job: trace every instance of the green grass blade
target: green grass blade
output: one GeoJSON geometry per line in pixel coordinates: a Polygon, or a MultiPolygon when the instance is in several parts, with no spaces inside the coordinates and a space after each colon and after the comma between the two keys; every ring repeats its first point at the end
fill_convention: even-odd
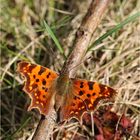
{"type": "Polygon", "coordinates": [[[51,29],[45,21],[44,22],[45,28],[48,34],[50,35],[54,42],[56,46],[62,55],[63,54],[65,57],[64,52],[64,51],[58,40],[51,29]]]}
{"type": "Polygon", "coordinates": [[[89,47],[87,51],[91,50],[92,48],[99,44],[106,38],[111,35],[115,32],[121,29],[122,27],[130,22],[134,21],[136,18],[140,17],[140,12],[137,12],[137,13],[129,17],[117,25],[113,28],[108,31],[108,32],[104,34],[98,39],[89,47]]]}
{"type": "Polygon", "coordinates": [[[55,30],[68,25],[69,24],[71,19],[72,19],[72,16],[64,16],[63,18],[57,21],[53,24],[52,23],[51,29],[55,29],[55,30]]]}

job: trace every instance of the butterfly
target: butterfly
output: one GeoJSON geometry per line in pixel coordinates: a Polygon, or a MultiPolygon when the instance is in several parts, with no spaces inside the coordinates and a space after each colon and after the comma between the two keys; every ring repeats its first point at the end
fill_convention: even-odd
{"type": "Polygon", "coordinates": [[[53,108],[57,111],[59,110],[60,120],[61,121],[69,119],[73,117],[80,119],[82,114],[86,111],[93,111],[97,105],[98,102],[102,99],[110,98],[114,96],[116,92],[114,89],[105,85],[100,84],[96,82],[88,81],[83,79],[69,78],[68,74],[60,74],[60,75],[53,71],[49,69],[39,65],[33,64],[26,62],[22,61],[18,63],[18,67],[17,69],[19,73],[23,76],[25,80],[25,84],[23,88],[24,92],[28,94],[31,99],[31,102],[29,108],[28,106],[28,110],[30,110],[34,108],[38,109],[40,113],[46,116],[48,114],[49,110],[53,108]]]}

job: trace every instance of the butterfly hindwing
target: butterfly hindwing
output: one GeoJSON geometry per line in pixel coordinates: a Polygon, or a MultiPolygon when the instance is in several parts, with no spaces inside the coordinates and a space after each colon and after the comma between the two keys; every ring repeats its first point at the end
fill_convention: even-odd
{"type": "Polygon", "coordinates": [[[50,102],[51,95],[50,94],[48,91],[53,82],[58,76],[55,72],[47,68],[43,67],[39,65],[33,64],[26,62],[21,62],[19,63],[18,64],[18,71],[22,74],[25,79],[25,84],[23,90],[29,95],[31,99],[31,103],[29,107],[29,110],[33,108],[38,108],[40,112],[40,113],[45,115],[47,114],[50,103],[47,102],[50,102]]]}
{"type": "Polygon", "coordinates": [[[80,79],[73,79],[72,82],[73,87],[72,94],[73,94],[72,98],[69,98],[70,101],[68,102],[71,102],[64,107],[63,115],[61,115],[65,118],[63,119],[67,119],[71,117],[75,117],[79,119],[80,119],[81,115],[86,111],[90,111],[94,110],[97,105],[98,102],[102,99],[110,98],[114,96],[116,92],[115,90],[105,85],[100,84],[96,82],[89,81],[80,79]]]}

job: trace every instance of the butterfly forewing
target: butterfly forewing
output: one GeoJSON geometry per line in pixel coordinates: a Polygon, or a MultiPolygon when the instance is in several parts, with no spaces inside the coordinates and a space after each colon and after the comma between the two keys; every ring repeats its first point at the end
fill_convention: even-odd
{"type": "Polygon", "coordinates": [[[25,78],[25,85],[23,89],[30,97],[31,99],[31,104],[29,108],[30,109],[34,108],[38,108],[41,114],[42,114],[46,115],[48,111],[50,103],[50,102],[52,95],[48,92],[53,82],[58,76],[55,72],[47,68],[43,67],[39,65],[32,64],[27,62],[21,62],[19,63],[18,64],[18,70],[25,78]]]}

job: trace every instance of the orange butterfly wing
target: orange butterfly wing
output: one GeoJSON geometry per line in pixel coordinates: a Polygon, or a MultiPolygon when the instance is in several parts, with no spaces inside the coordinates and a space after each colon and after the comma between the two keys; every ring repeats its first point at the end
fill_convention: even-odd
{"type": "Polygon", "coordinates": [[[64,119],[68,119],[72,117],[76,117],[76,118],[80,119],[81,115],[86,111],[93,111],[97,105],[98,102],[102,99],[110,98],[114,96],[116,92],[115,90],[105,85],[100,84],[96,82],[86,81],[88,80],[76,79],[78,80],[72,79],[72,86],[73,88],[70,94],[68,92],[69,98],[66,98],[66,103],[62,109],[61,116],[62,120],[64,119]]]}
{"type": "Polygon", "coordinates": [[[101,99],[110,98],[114,95],[115,95],[116,91],[108,86],[85,80],[77,79],[68,79],[69,87],[68,85],[67,91],[63,91],[66,89],[60,88],[62,86],[67,87],[67,82],[62,80],[59,82],[57,82],[58,75],[53,71],[47,68],[43,67],[39,65],[31,64],[27,62],[20,62],[18,65],[18,71],[24,76],[25,80],[25,84],[23,90],[28,94],[31,99],[31,103],[29,107],[29,110],[33,108],[37,108],[40,112],[42,114],[47,116],[48,110],[54,106],[54,103],[58,108],[59,104],[61,108],[60,113],[60,120],[63,121],[64,119],[68,119],[72,117],[76,117],[76,118],[80,119],[81,115],[86,111],[93,111],[97,104],[101,99]],[[61,95],[59,95],[59,90],[61,89],[60,93],[64,93],[61,95]],[[61,97],[59,98],[56,97],[61,97]]]}
{"type": "Polygon", "coordinates": [[[49,92],[49,88],[52,86],[53,82],[58,76],[55,72],[47,68],[43,67],[39,65],[31,64],[27,62],[22,62],[18,63],[18,68],[17,70],[24,76],[25,80],[25,84],[23,90],[28,94],[31,99],[31,103],[28,109],[31,110],[33,108],[37,108],[40,112],[42,114],[47,115],[48,111],[52,104],[51,103],[51,99],[53,95],[49,92]]]}

